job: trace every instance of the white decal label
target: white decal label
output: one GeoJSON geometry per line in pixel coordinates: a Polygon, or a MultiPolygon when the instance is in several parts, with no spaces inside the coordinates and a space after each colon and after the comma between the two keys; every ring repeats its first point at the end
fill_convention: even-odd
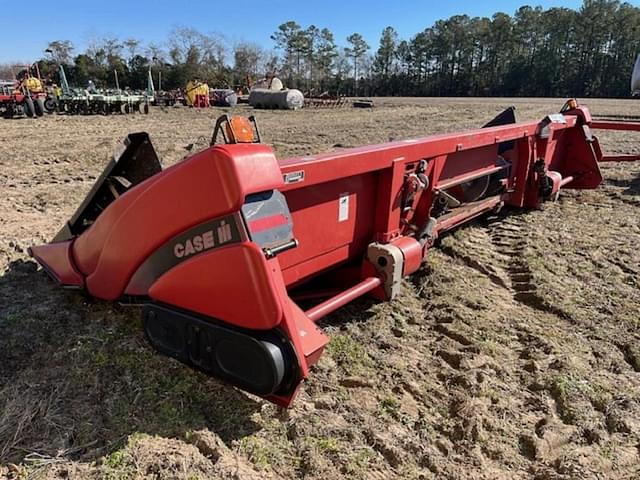
{"type": "Polygon", "coordinates": [[[301,171],[297,171],[286,174],[283,176],[284,182],[285,184],[289,184],[301,182],[303,181],[305,176],[303,170],[299,170],[301,171]]]}
{"type": "Polygon", "coordinates": [[[339,210],[338,221],[341,222],[348,220],[349,216],[349,193],[342,193],[339,198],[339,210]]]}

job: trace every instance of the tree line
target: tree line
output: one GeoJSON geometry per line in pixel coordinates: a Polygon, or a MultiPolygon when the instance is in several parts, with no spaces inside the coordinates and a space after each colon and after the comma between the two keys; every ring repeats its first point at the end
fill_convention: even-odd
{"type": "Polygon", "coordinates": [[[70,84],[85,85],[90,79],[99,86],[114,86],[115,71],[121,84],[136,89],[146,88],[148,69],[152,70],[157,89],[159,78],[165,90],[183,87],[189,79],[198,78],[218,87],[244,85],[251,79],[274,75],[281,77],[287,86],[309,91],[348,95],[416,96],[580,96],[624,97],[629,95],[629,81],[634,60],[640,49],[640,8],[617,0],[585,0],[578,10],[558,7],[550,8],[523,6],[512,15],[500,11],[489,18],[458,15],[439,21],[408,39],[401,39],[392,25],[383,29],[378,45],[372,48],[360,33],[354,32],[340,46],[331,31],[314,25],[302,26],[292,20],[279,25],[271,36],[275,48],[267,50],[257,43],[241,42],[229,47],[221,36],[203,33],[187,26],[173,29],[164,45],[144,44],[139,40],[110,38],[91,44],[84,52],[77,54],[71,42],[64,40],[51,41],[39,65],[43,75],[53,76],[59,64],[64,64],[70,84]]]}

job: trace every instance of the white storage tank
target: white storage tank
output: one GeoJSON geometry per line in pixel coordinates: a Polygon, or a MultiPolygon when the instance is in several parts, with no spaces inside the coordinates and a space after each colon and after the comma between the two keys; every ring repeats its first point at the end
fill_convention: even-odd
{"type": "Polygon", "coordinates": [[[303,107],[304,103],[304,97],[301,91],[294,89],[287,89],[278,91],[267,89],[255,88],[250,91],[249,100],[249,104],[255,108],[272,109],[281,109],[296,110],[303,107]]]}
{"type": "Polygon", "coordinates": [[[631,84],[631,93],[640,93],[640,55],[638,55],[632,75],[631,84]]]}

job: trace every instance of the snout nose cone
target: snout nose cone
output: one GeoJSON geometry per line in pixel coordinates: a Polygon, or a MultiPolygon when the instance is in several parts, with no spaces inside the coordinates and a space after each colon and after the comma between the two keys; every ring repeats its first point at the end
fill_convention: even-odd
{"type": "Polygon", "coordinates": [[[71,247],[72,241],[61,242],[42,245],[29,248],[29,253],[45,270],[53,279],[64,287],[75,288],[82,288],[84,283],[83,277],[76,269],[71,257],[71,247]]]}

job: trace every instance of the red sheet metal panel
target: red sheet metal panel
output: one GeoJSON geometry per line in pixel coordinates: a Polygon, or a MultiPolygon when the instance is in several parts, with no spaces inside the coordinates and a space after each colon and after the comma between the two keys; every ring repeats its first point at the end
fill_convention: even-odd
{"type": "Polygon", "coordinates": [[[359,257],[373,236],[375,215],[375,199],[377,191],[377,179],[374,173],[344,178],[337,177],[333,181],[284,192],[293,220],[294,237],[299,241],[298,247],[281,254],[279,259],[287,285],[293,284],[334,266],[359,257]]]}
{"type": "Polygon", "coordinates": [[[72,241],[54,243],[31,247],[29,250],[30,255],[34,257],[47,271],[59,283],[63,286],[79,288],[83,287],[84,279],[80,271],[78,272],[73,261],[71,251],[72,241]]]}
{"type": "Polygon", "coordinates": [[[78,238],[74,247],[74,256],[80,269],[87,277],[87,289],[96,297],[113,300],[122,295],[133,274],[147,257],[173,237],[186,230],[205,221],[239,210],[248,194],[278,187],[283,183],[271,148],[263,145],[245,145],[239,144],[212,148],[199,153],[152,177],[121,196],[117,201],[112,203],[86,232],[78,238]]]}
{"type": "Polygon", "coordinates": [[[263,252],[254,244],[248,242],[206,252],[181,263],[166,273],[151,286],[148,296],[157,301],[224,321],[233,325],[246,328],[265,330],[273,328],[279,324],[283,314],[282,303],[277,294],[273,278],[267,265],[263,252]]]}

